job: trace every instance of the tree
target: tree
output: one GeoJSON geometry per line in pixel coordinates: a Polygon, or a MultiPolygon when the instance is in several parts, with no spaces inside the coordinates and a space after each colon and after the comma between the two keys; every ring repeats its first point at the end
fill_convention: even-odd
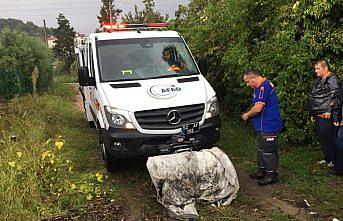
{"type": "MultiPolygon", "coordinates": [[[[10,18],[6,19],[0,18],[0,29],[1,31],[4,27],[8,27],[11,30],[19,30],[19,31],[27,33],[30,36],[41,37],[39,38],[44,39],[44,29],[41,27],[40,27],[29,21],[25,23],[23,21],[15,19],[10,18]]],[[[47,32],[50,36],[53,32],[53,28],[47,28],[47,32]]]]}
{"type": "Polygon", "coordinates": [[[31,37],[19,31],[12,31],[8,28],[4,28],[0,33],[0,101],[11,99],[12,97],[26,93],[32,93],[34,88],[39,92],[45,91],[50,87],[52,80],[52,70],[53,56],[43,40],[36,37],[31,37]],[[34,76],[31,72],[35,72],[34,76]]]}
{"type": "Polygon", "coordinates": [[[282,137],[287,141],[295,143],[308,143],[314,141],[313,125],[310,121],[309,114],[307,110],[307,95],[313,83],[314,76],[312,62],[320,58],[327,58],[335,72],[339,74],[343,73],[343,28],[342,23],[343,1],[334,0],[330,1],[324,0],[311,1],[307,0],[292,1],[278,0],[228,0],[224,1],[212,0],[191,0],[187,7],[179,6],[175,19],[169,23],[183,35],[196,58],[207,61],[209,65],[207,77],[216,90],[218,99],[222,101],[226,113],[239,119],[241,114],[251,105],[250,96],[251,91],[242,83],[242,74],[249,67],[255,68],[264,74],[276,84],[282,116],[287,130],[282,137]]]}
{"type": "Polygon", "coordinates": [[[132,12],[128,12],[127,14],[122,17],[123,22],[131,24],[135,24],[133,23],[139,24],[144,23],[144,11],[139,10],[137,5],[135,5],[134,8],[134,14],[133,16],[132,12]]]}
{"type": "Polygon", "coordinates": [[[117,8],[116,7],[113,2],[115,1],[113,0],[102,0],[102,6],[100,10],[100,16],[97,16],[100,26],[104,23],[109,23],[110,21],[110,13],[112,16],[112,22],[116,23],[117,19],[122,11],[121,9],[117,8]]]}
{"type": "Polygon", "coordinates": [[[74,60],[74,39],[75,33],[74,28],[70,26],[70,23],[62,13],[60,13],[57,19],[58,27],[55,31],[55,36],[57,37],[56,44],[53,50],[56,57],[64,61],[65,63],[64,68],[63,68],[65,72],[70,73],[70,67],[74,60]]]}
{"type": "Polygon", "coordinates": [[[160,12],[156,12],[154,11],[155,3],[153,0],[143,0],[143,2],[145,7],[141,12],[138,8],[136,4],[134,10],[134,15],[130,12],[122,17],[122,20],[126,23],[155,23],[164,22],[168,19],[169,15],[163,16],[162,16],[160,12]]]}

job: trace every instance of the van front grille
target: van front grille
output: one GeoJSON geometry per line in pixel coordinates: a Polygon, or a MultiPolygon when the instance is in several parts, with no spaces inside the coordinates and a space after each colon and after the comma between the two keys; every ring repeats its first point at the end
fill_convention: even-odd
{"type": "Polygon", "coordinates": [[[134,113],[135,117],[141,128],[151,130],[165,130],[176,129],[188,124],[197,122],[201,121],[204,112],[205,104],[197,104],[195,105],[190,105],[186,106],[174,107],[159,109],[140,111],[134,113]]]}

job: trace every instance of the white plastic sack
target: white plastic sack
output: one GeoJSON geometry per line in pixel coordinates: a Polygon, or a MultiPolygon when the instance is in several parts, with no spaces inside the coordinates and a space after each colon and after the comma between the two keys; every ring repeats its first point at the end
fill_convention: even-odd
{"type": "Polygon", "coordinates": [[[180,220],[192,218],[197,218],[198,216],[195,206],[196,202],[216,203],[219,205],[229,205],[232,200],[236,198],[239,187],[238,178],[235,169],[227,155],[218,148],[214,147],[215,148],[198,151],[192,151],[174,154],[149,157],[147,163],[147,167],[157,192],[157,201],[166,207],[170,216],[180,220]]]}

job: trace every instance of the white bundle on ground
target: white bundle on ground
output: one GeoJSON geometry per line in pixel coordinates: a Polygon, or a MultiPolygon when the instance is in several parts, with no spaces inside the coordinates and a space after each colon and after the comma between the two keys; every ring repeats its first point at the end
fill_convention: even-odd
{"type": "Polygon", "coordinates": [[[151,157],[147,160],[147,167],[157,192],[157,201],[166,207],[170,216],[180,220],[192,218],[197,218],[198,216],[195,206],[195,202],[215,203],[222,205],[226,205],[230,204],[232,200],[236,198],[239,187],[238,178],[235,169],[227,155],[217,147],[210,149],[206,149],[199,151],[190,151],[181,153],[151,157]]]}

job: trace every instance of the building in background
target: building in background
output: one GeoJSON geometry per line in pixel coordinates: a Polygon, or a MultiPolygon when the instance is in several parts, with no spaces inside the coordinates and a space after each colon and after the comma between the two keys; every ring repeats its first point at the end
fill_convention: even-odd
{"type": "Polygon", "coordinates": [[[48,46],[50,49],[54,48],[54,47],[56,44],[56,42],[54,42],[58,39],[54,36],[49,36],[47,40],[48,44],[48,46]]]}
{"type": "Polygon", "coordinates": [[[86,38],[84,34],[77,32],[75,35],[74,40],[74,44],[75,48],[79,48],[80,46],[85,44],[86,38]]]}

